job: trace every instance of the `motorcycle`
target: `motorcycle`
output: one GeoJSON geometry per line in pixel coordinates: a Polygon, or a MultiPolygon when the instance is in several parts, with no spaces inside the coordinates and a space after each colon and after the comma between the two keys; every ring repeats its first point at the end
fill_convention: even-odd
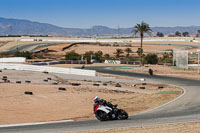
{"type": "Polygon", "coordinates": [[[94,108],[94,113],[97,119],[101,121],[114,120],[123,120],[128,119],[128,113],[125,111],[121,109],[118,109],[116,104],[115,106],[114,104],[113,109],[110,107],[102,105],[96,105],[94,108]]]}

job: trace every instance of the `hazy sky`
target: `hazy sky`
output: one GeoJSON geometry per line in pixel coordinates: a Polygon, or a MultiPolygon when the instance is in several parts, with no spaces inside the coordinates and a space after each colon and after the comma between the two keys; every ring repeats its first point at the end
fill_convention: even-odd
{"type": "Polygon", "coordinates": [[[95,25],[102,25],[111,27],[116,28],[117,26],[124,27],[133,27],[137,23],[144,21],[150,24],[150,26],[189,26],[193,25],[200,26],[200,0],[0,0],[0,17],[11,18],[23,19],[27,19],[33,21],[43,22],[52,24],[63,27],[84,28],[89,28],[95,25]]]}

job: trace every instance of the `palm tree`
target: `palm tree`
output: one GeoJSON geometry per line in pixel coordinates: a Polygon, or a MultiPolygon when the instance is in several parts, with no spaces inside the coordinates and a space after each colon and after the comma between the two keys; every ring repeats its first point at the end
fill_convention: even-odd
{"type": "Polygon", "coordinates": [[[127,53],[127,57],[129,57],[130,53],[132,53],[132,50],[130,48],[126,48],[125,51],[127,53]]]}
{"type": "Polygon", "coordinates": [[[117,58],[121,57],[120,56],[123,52],[123,50],[121,49],[116,49],[116,53],[115,53],[117,58]]]}
{"type": "Polygon", "coordinates": [[[151,31],[152,31],[149,26],[150,25],[142,21],[141,24],[135,24],[137,25],[133,28],[136,28],[132,31],[135,36],[137,33],[140,33],[141,42],[140,49],[141,49],[140,52],[140,66],[142,66],[142,53],[143,49],[142,51],[143,41],[144,33],[148,33],[146,34],[151,35],[151,31]]]}

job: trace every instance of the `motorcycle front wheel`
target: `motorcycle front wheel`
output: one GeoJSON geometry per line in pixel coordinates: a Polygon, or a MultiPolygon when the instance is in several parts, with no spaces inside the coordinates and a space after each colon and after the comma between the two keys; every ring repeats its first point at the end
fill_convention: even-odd
{"type": "Polygon", "coordinates": [[[125,111],[121,109],[119,109],[118,112],[118,119],[122,120],[127,119],[128,119],[128,113],[125,111]]]}
{"type": "Polygon", "coordinates": [[[95,115],[97,119],[101,121],[105,121],[109,120],[109,117],[107,113],[103,111],[98,111],[98,113],[97,111],[95,115]]]}

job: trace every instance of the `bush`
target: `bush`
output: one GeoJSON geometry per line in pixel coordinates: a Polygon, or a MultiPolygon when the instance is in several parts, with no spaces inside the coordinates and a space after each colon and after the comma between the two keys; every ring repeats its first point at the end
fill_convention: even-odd
{"type": "Polygon", "coordinates": [[[150,64],[157,64],[158,62],[158,56],[155,54],[148,54],[144,57],[145,63],[150,64]]]}
{"type": "Polygon", "coordinates": [[[65,59],[68,60],[80,60],[81,59],[81,55],[80,55],[74,51],[72,51],[67,53],[66,52],[65,59]]]}
{"type": "Polygon", "coordinates": [[[160,62],[165,63],[172,63],[173,61],[173,57],[172,53],[164,53],[160,59],[160,62]]]}
{"type": "Polygon", "coordinates": [[[14,53],[14,57],[25,57],[27,59],[32,59],[32,53],[31,53],[27,51],[23,52],[25,51],[21,52],[18,51],[14,53]]]}

